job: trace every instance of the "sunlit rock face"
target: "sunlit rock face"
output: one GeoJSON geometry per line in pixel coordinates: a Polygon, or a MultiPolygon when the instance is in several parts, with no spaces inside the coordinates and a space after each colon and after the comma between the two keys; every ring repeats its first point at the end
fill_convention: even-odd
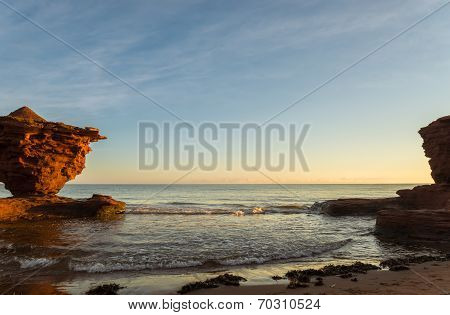
{"type": "Polygon", "coordinates": [[[430,158],[429,163],[432,171],[431,174],[434,180],[438,184],[450,184],[450,116],[445,116],[433,122],[426,127],[422,128],[419,132],[424,141],[423,146],[426,156],[430,158]]]}
{"type": "Polygon", "coordinates": [[[6,116],[0,117],[0,182],[4,183],[6,188],[15,196],[27,196],[54,195],[62,189],[66,182],[73,179],[82,172],[85,166],[85,157],[91,151],[89,144],[106,138],[100,135],[98,129],[86,127],[82,128],[67,125],[63,123],[49,122],[35,113],[27,107],[23,107],[6,116]]]}

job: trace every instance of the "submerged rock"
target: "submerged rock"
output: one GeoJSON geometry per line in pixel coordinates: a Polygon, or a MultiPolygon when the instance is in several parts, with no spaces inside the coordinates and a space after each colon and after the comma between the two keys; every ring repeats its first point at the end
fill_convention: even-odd
{"type": "Polygon", "coordinates": [[[89,144],[106,138],[100,135],[98,128],[82,128],[71,126],[61,123],[49,122],[35,113],[29,107],[23,107],[5,116],[0,118],[0,182],[4,183],[6,188],[15,196],[46,195],[58,193],[67,181],[71,180],[81,173],[85,166],[85,156],[91,151],[89,144]]]}

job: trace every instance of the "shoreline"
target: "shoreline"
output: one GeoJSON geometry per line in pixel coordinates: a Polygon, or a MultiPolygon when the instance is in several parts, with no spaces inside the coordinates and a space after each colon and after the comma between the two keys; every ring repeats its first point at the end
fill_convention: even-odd
{"type": "Polygon", "coordinates": [[[355,274],[356,282],[348,278],[344,279],[338,276],[329,276],[323,277],[324,286],[316,286],[311,282],[308,287],[291,289],[287,288],[288,280],[282,280],[273,284],[249,285],[245,284],[238,286],[221,286],[217,288],[202,289],[188,293],[190,295],[311,295],[357,295],[361,294],[368,295],[424,295],[449,294],[450,290],[450,261],[433,261],[424,263],[411,265],[409,270],[395,271],[384,270],[368,271],[367,274],[355,274]]]}
{"type": "Polygon", "coordinates": [[[14,288],[9,294],[57,294],[82,295],[92,289],[103,285],[116,284],[124,288],[117,293],[123,295],[178,295],[178,291],[185,285],[217,277],[226,273],[242,277],[249,281],[240,282],[240,286],[220,286],[216,288],[202,289],[188,292],[189,295],[272,295],[281,294],[285,295],[362,294],[447,294],[450,290],[450,260],[443,261],[435,260],[417,264],[406,264],[411,270],[397,271],[381,270],[369,271],[365,274],[354,272],[352,277],[344,278],[337,276],[323,276],[323,286],[316,286],[316,276],[311,276],[311,281],[305,284],[309,287],[287,288],[290,281],[286,279],[276,280],[271,279],[275,275],[283,276],[288,272],[294,270],[320,269],[327,265],[344,265],[349,266],[358,261],[379,265],[379,261],[369,260],[333,260],[333,261],[290,263],[285,264],[245,266],[230,268],[222,268],[206,271],[188,271],[172,274],[155,274],[144,271],[109,273],[74,273],[63,275],[57,275],[44,269],[41,274],[36,276],[14,288]],[[358,278],[356,282],[350,279],[358,278]]]}

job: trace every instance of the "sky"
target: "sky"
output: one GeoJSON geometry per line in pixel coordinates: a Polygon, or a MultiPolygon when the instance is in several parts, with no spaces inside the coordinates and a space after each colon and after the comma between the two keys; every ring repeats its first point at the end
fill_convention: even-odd
{"type": "Polygon", "coordinates": [[[148,97],[190,123],[214,122],[262,123],[310,91],[446,2],[434,0],[388,1],[265,1],[138,0],[122,1],[48,1],[0,0],[0,115],[4,115],[26,104],[46,119],[80,126],[96,126],[109,140],[92,144],[93,152],[88,155],[86,168],[74,183],[183,183],[426,183],[432,181],[428,164],[421,147],[422,141],[417,131],[439,117],[450,115],[450,4],[272,121],[286,126],[291,123],[312,125],[302,148],[310,170],[263,171],[227,170],[221,164],[215,171],[183,171],[174,169],[138,170],[138,121],[169,122],[176,123],[177,119],[149,101],[148,97]],[[5,2],[43,27],[45,32],[5,6],[5,2]],[[85,57],[53,38],[48,32],[59,37],[85,57]],[[108,74],[91,61],[107,69],[108,74]]]}

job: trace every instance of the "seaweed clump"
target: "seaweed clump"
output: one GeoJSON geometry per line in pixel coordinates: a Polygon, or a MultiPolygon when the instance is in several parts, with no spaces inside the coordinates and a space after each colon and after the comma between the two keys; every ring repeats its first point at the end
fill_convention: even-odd
{"type": "MultiPolygon", "coordinates": [[[[446,261],[450,259],[450,257],[448,254],[445,256],[433,256],[429,255],[417,256],[407,256],[400,258],[393,258],[385,260],[380,263],[381,268],[389,268],[389,270],[394,271],[399,271],[401,266],[405,267],[411,264],[418,264],[433,261],[446,261]]],[[[404,270],[408,270],[406,269],[401,269],[404,270]]]]}
{"type": "Polygon", "coordinates": [[[110,283],[112,284],[106,284],[95,287],[86,292],[87,295],[117,295],[117,292],[121,289],[126,288],[114,283],[110,283]]]}
{"type": "Polygon", "coordinates": [[[287,279],[284,277],[282,277],[278,275],[273,276],[272,277],[271,276],[272,280],[276,281],[284,279],[287,279]]]}
{"type": "Polygon", "coordinates": [[[216,288],[220,285],[233,286],[239,286],[241,281],[247,281],[245,278],[231,274],[227,273],[203,281],[201,281],[187,284],[182,287],[177,293],[181,294],[185,294],[197,290],[211,288],[216,288]]]}
{"type": "MultiPolygon", "coordinates": [[[[310,282],[312,276],[322,277],[329,276],[341,276],[344,278],[352,277],[351,273],[356,273],[363,274],[370,270],[376,270],[380,269],[379,267],[371,264],[367,264],[360,262],[356,262],[351,265],[328,265],[322,268],[318,269],[294,270],[286,272],[286,276],[290,282],[287,288],[292,288],[307,287],[306,283],[310,282]]],[[[323,285],[323,281],[318,280],[319,285],[323,285]]]]}

